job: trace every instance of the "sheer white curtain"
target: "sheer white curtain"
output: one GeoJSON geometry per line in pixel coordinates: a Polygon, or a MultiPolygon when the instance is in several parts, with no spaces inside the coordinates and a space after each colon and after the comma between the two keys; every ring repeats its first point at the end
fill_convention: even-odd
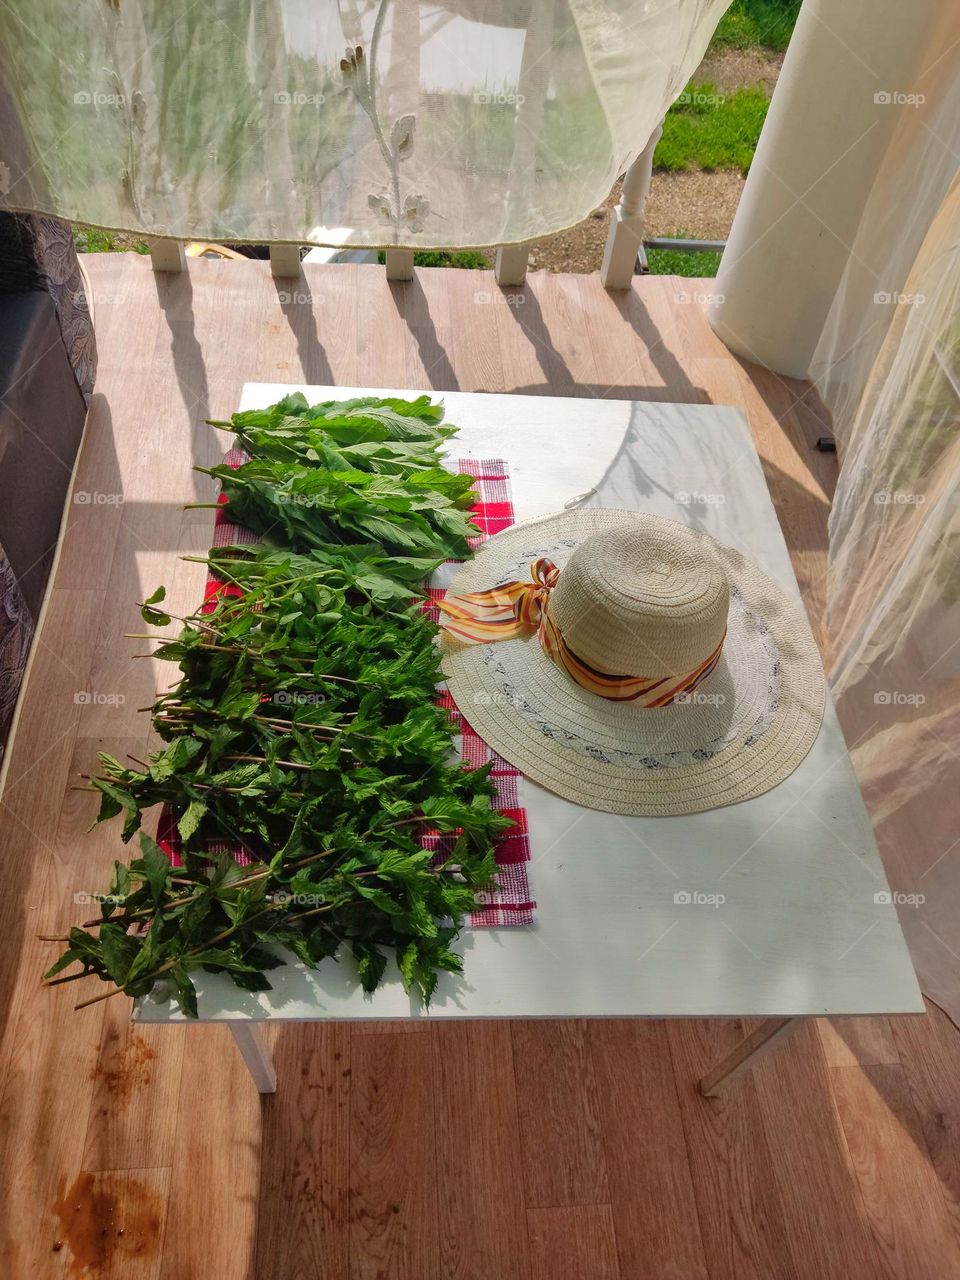
{"type": "Polygon", "coordinates": [[[924,989],[960,1024],[960,176],[960,12],[946,9],[916,84],[900,86],[899,121],[865,210],[811,371],[834,414],[842,465],[831,517],[827,623],[834,652],[833,689],[898,903],[900,915],[924,989]]]}
{"type": "Polygon", "coordinates": [[[116,229],[186,238],[451,247],[520,241],[576,223],[607,195],[619,173],[638,152],[697,65],[729,0],[292,0],[95,0],[70,6],[59,0],[11,0],[0,7],[0,203],[116,229]]]}

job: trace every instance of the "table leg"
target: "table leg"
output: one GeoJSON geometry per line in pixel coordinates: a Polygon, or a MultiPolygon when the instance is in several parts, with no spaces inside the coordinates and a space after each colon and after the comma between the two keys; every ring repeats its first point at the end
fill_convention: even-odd
{"type": "Polygon", "coordinates": [[[260,1093],[264,1094],[276,1092],[277,1084],[276,1074],[262,1030],[256,1022],[230,1022],[230,1028],[238,1047],[260,1093]]]}
{"type": "Polygon", "coordinates": [[[766,1019],[700,1081],[700,1093],[706,1097],[718,1096],[722,1085],[732,1077],[754,1066],[760,1057],[779,1041],[796,1030],[804,1019],[797,1017],[784,1017],[766,1019]]]}

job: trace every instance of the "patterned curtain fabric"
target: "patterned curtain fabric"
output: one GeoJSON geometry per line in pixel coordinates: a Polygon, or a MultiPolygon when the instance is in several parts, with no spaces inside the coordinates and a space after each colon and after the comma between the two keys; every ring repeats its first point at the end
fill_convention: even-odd
{"type": "Polygon", "coordinates": [[[35,626],[35,622],[26,606],[14,573],[1,547],[0,549],[0,765],[3,761],[5,748],[26,666],[35,626]]]}
{"type": "Polygon", "coordinates": [[[83,279],[70,225],[56,218],[28,214],[22,220],[27,222],[41,276],[41,285],[53,298],[66,353],[83,396],[88,403],[93,390],[97,361],[93,324],[83,279]]]}
{"type": "MultiPolygon", "coordinates": [[[[89,403],[96,371],[96,348],[91,317],[70,226],[56,219],[37,215],[0,212],[0,325],[17,323],[4,314],[4,304],[15,296],[42,291],[51,296],[63,346],[64,380],[69,389],[70,368],[85,401],[89,403]]],[[[0,765],[1,767],[36,624],[15,571],[0,540],[0,765]]],[[[0,537],[12,524],[31,529],[37,542],[24,560],[34,572],[50,558],[48,523],[49,512],[38,499],[44,488],[33,491],[11,479],[8,441],[0,424],[0,537]]],[[[32,444],[34,460],[30,470],[59,467],[70,431],[68,407],[59,421],[27,424],[5,399],[4,411],[32,444]]],[[[23,410],[19,397],[29,404],[43,399],[34,396],[37,380],[46,378],[45,358],[51,355],[46,342],[36,350],[30,348],[31,365],[10,388],[4,381],[4,392],[23,410]]],[[[78,443],[84,415],[79,399],[74,406],[75,423],[72,438],[78,443]]],[[[30,341],[33,335],[29,328],[26,335],[14,331],[18,340],[30,341]]],[[[51,499],[56,505],[58,518],[63,492],[51,499]]],[[[13,476],[23,461],[14,457],[13,476]]],[[[67,476],[62,483],[65,493],[67,476]]]]}
{"type": "Polygon", "coordinates": [[[96,348],[91,314],[70,226],[58,219],[36,215],[7,213],[0,211],[0,295],[43,289],[51,295],[67,355],[84,399],[89,403],[96,374],[96,348]]]}
{"type": "Polygon", "coordinates": [[[950,5],[931,45],[920,82],[904,87],[899,122],[863,216],[812,370],[834,416],[842,464],[831,516],[827,623],[835,655],[832,686],[923,989],[960,1025],[960,532],[960,12],[950,5]]]}
{"type": "Polygon", "coordinates": [[[90,0],[70,7],[59,0],[11,0],[0,7],[0,138],[0,203],[105,227],[180,238],[447,247],[518,242],[574,224],[605,198],[624,166],[637,155],[696,67],[729,0],[362,0],[90,0]]]}

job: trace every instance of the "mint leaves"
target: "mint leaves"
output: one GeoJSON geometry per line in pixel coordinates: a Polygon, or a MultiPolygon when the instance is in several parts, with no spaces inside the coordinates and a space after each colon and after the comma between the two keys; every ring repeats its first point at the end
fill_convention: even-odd
{"type": "Polygon", "coordinates": [[[435,632],[416,602],[422,580],[443,558],[468,556],[470,477],[452,475],[441,466],[442,443],[455,429],[438,425],[443,411],[424,397],[414,401],[365,399],[310,406],[296,394],[265,410],[237,414],[229,425],[252,460],[239,468],[216,467],[234,519],[264,534],[265,544],[214,549],[206,561],[223,586],[214,600],[184,619],[167,612],[161,587],[140,608],[152,627],[181,626],[176,636],[157,636],[155,655],[178,664],[182,679],[152,707],[152,723],[165,744],[135,769],[103,754],[98,822],[122,816],[122,840],[140,839],[140,856],[117,865],[111,890],[99,898],[99,918],[69,932],[63,953],[45,977],[59,983],[92,974],[113,985],[106,993],[142,996],[164,981],[186,1015],[196,1016],[196,972],[224,973],[245,991],[270,990],[269,973],[290,953],[311,968],[336,958],[352,965],[364,990],[376,989],[392,953],[405,986],[429,1001],[440,973],[461,968],[451,941],[495,870],[492,847],[509,821],[491,809],[487,769],[466,771],[452,752],[450,723],[432,699],[440,674],[435,632]],[[174,868],[141,825],[157,805],[170,806],[182,845],[183,867],[174,868]],[[439,866],[417,838],[426,829],[445,834],[454,852],[439,866]],[[246,850],[250,866],[209,850],[220,842],[246,850]]]}

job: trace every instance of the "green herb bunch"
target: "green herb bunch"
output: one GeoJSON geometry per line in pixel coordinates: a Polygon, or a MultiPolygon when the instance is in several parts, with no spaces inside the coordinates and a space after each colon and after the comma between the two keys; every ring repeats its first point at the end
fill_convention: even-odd
{"type": "Polygon", "coordinates": [[[220,481],[235,521],[295,551],[322,550],[332,544],[374,544],[380,553],[462,559],[470,555],[466,537],[474,531],[470,518],[472,476],[451,474],[441,463],[441,445],[456,429],[435,425],[442,411],[424,396],[413,402],[365,399],[308,406],[302,395],[293,395],[268,410],[237,414],[229,426],[252,460],[236,469],[223,464],[208,471],[220,481]]]}
{"type": "Polygon", "coordinates": [[[161,637],[153,656],[178,663],[183,677],[149,709],[164,746],[134,768],[101,754],[102,776],[89,780],[101,799],[98,822],[121,816],[124,842],[139,832],[145,811],[163,803],[176,818],[184,865],[174,868],[154,840],[140,831],[140,857],[116,865],[110,892],[100,896],[100,918],[55,940],[69,944],[45,978],[55,984],[95,973],[116,991],[140,997],[167,980],[184,1013],[196,1017],[195,971],[224,972],[243,990],[270,990],[269,971],[293,956],[312,968],[344,950],[352,953],[363,988],[375,989],[393,952],[405,985],[429,1001],[440,971],[462,968],[451,944],[479,889],[492,881],[494,840],[510,823],[492,808],[488,769],[466,770],[454,756],[449,719],[433,700],[440,673],[435,629],[414,598],[424,577],[448,555],[467,555],[469,480],[440,467],[440,447],[452,428],[436,426],[441,411],[427,401],[363,400],[310,407],[297,395],[263,412],[237,414],[230,426],[252,458],[235,472],[220,468],[232,516],[270,535],[271,543],[214,549],[205,561],[223,586],[212,602],[184,619],[164,611],[162,587],[141,606],[142,617],[154,627],[183,623],[177,638],[161,637]],[[448,834],[453,850],[440,865],[417,837],[426,829],[448,834]],[[272,521],[287,507],[316,516],[315,521],[272,521]],[[321,496],[316,506],[280,500],[293,493],[321,496]],[[227,852],[210,853],[211,844],[245,850],[246,865],[227,852]]]}

